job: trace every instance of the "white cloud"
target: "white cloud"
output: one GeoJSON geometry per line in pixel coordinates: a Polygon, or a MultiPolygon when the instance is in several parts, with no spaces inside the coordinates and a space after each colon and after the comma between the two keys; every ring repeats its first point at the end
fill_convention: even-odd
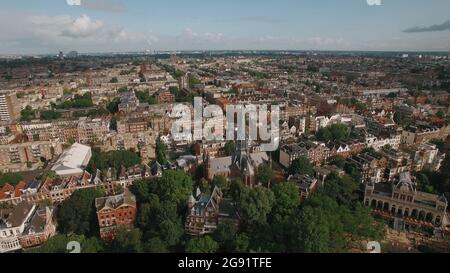
{"type": "Polygon", "coordinates": [[[104,23],[102,21],[96,20],[91,20],[91,18],[86,15],[82,15],[82,16],[73,20],[71,24],[64,29],[61,33],[61,36],[64,36],[74,38],[83,38],[91,36],[96,34],[104,27],[104,23]]]}
{"type": "Polygon", "coordinates": [[[191,28],[186,28],[179,37],[181,39],[185,39],[192,40],[198,42],[210,41],[211,42],[218,42],[224,39],[224,34],[220,33],[213,33],[209,32],[201,33],[194,32],[191,28]]]}
{"type": "Polygon", "coordinates": [[[66,3],[70,6],[80,6],[81,4],[81,0],[66,0],[66,3]]]}
{"type": "Polygon", "coordinates": [[[54,52],[76,50],[81,52],[126,51],[143,50],[149,47],[148,41],[154,43],[158,43],[158,37],[150,32],[141,33],[131,31],[123,27],[115,25],[84,15],[77,17],[73,17],[68,15],[52,16],[45,16],[15,11],[0,11],[0,25],[10,24],[9,22],[15,21],[18,23],[13,24],[8,28],[0,28],[0,54],[15,54],[50,53],[54,52]]]}
{"type": "Polygon", "coordinates": [[[66,3],[70,6],[76,6],[88,9],[100,11],[111,12],[126,12],[128,9],[126,5],[122,3],[117,2],[110,0],[66,0],[66,3]]]}

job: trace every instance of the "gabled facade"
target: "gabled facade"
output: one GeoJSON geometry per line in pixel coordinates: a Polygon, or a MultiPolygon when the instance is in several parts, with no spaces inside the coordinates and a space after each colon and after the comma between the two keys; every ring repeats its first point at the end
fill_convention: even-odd
{"type": "Polygon", "coordinates": [[[137,213],[136,197],[126,188],[123,193],[118,195],[106,197],[98,198],[95,200],[95,204],[97,212],[97,217],[100,229],[99,231],[101,239],[106,240],[113,240],[115,237],[119,228],[131,228],[134,224],[137,213]]]}

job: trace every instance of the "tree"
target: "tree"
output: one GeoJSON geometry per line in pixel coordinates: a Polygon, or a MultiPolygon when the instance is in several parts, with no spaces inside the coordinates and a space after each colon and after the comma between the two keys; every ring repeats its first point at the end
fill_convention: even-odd
{"type": "Polygon", "coordinates": [[[445,119],[446,118],[446,114],[441,110],[442,111],[438,111],[436,115],[437,117],[441,119],[445,119]]]}
{"type": "Polygon", "coordinates": [[[202,237],[194,238],[188,241],[186,245],[186,252],[189,253],[214,253],[218,250],[219,246],[210,236],[206,236],[202,237]]]}
{"type": "Polygon", "coordinates": [[[57,112],[54,110],[49,110],[47,111],[42,111],[40,114],[41,121],[42,120],[54,120],[59,119],[62,115],[61,113],[57,112]]]}
{"type": "Polygon", "coordinates": [[[236,236],[238,232],[238,229],[234,221],[228,220],[227,220],[219,224],[219,225],[216,231],[213,236],[214,240],[219,243],[221,252],[230,253],[235,249],[235,242],[236,236]]]}
{"type": "Polygon", "coordinates": [[[234,240],[233,245],[233,252],[238,253],[248,253],[249,249],[250,241],[250,239],[248,235],[244,233],[239,233],[241,234],[237,234],[234,240]]]}
{"type": "Polygon", "coordinates": [[[192,193],[193,189],[193,185],[192,178],[184,172],[180,171],[169,170],[169,171],[164,172],[161,178],[158,183],[158,189],[160,198],[166,201],[170,201],[179,206],[185,204],[189,197],[192,193]]]}
{"type": "Polygon", "coordinates": [[[149,240],[149,241],[145,243],[145,248],[144,246],[145,252],[152,253],[162,254],[163,253],[168,253],[169,251],[167,246],[165,242],[163,241],[158,237],[154,237],[149,240]]]}
{"type": "Polygon", "coordinates": [[[269,216],[270,231],[272,234],[271,239],[272,243],[270,247],[271,251],[280,252],[288,252],[294,235],[293,230],[292,220],[296,217],[296,213],[300,203],[299,191],[298,186],[293,183],[288,182],[286,183],[281,183],[277,184],[272,188],[274,193],[275,201],[273,208],[269,216]]]}
{"type": "Polygon", "coordinates": [[[235,142],[233,141],[228,141],[225,145],[224,149],[225,151],[226,156],[232,156],[234,153],[236,149],[235,142]]]}
{"type": "Polygon", "coordinates": [[[310,175],[310,176],[314,175],[314,171],[313,166],[307,157],[300,157],[292,162],[289,172],[291,174],[310,175]]]}
{"type": "Polygon", "coordinates": [[[23,121],[30,122],[31,120],[36,118],[36,111],[32,109],[32,107],[28,105],[21,111],[21,121],[23,121]]]}
{"type": "Polygon", "coordinates": [[[96,169],[103,170],[107,169],[111,167],[120,172],[121,167],[129,168],[136,165],[141,163],[141,160],[138,154],[130,151],[112,151],[105,153],[98,151],[100,150],[93,149],[92,156],[91,160],[87,168],[89,172],[93,173],[96,169]]]}
{"type": "Polygon", "coordinates": [[[316,135],[317,139],[323,142],[327,143],[331,141],[333,136],[332,137],[331,131],[326,128],[320,128],[317,133],[316,135]]]}
{"type": "Polygon", "coordinates": [[[353,180],[350,176],[339,177],[339,175],[335,173],[330,173],[332,174],[328,175],[325,181],[323,189],[324,194],[332,198],[338,202],[338,204],[344,204],[349,205],[358,199],[358,195],[355,192],[359,189],[359,185],[358,181],[353,180]]]}
{"type": "Polygon", "coordinates": [[[69,235],[63,234],[58,234],[53,237],[48,239],[44,244],[37,248],[26,250],[27,253],[69,253],[71,250],[66,249],[69,242],[76,242],[80,243],[81,250],[80,251],[85,254],[92,253],[99,253],[103,251],[103,246],[99,239],[95,237],[88,238],[83,235],[77,235],[73,234],[69,235]]]}
{"type": "Polygon", "coordinates": [[[113,77],[110,81],[110,83],[118,83],[119,82],[117,77],[113,77]]]}
{"type": "Polygon", "coordinates": [[[355,241],[368,240],[366,239],[381,241],[384,235],[384,228],[382,223],[376,222],[374,218],[372,217],[370,208],[364,207],[361,203],[357,203],[354,209],[350,210],[342,210],[343,217],[342,217],[346,234],[351,235],[350,241],[355,241]]]}
{"type": "Polygon", "coordinates": [[[274,186],[273,189],[275,200],[274,206],[272,212],[273,215],[286,216],[290,216],[295,210],[299,205],[300,198],[299,197],[299,189],[294,183],[288,182],[286,183],[280,183],[274,186]]]}
{"type": "Polygon", "coordinates": [[[108,103],[106,107],[108,111],[112,114],[115,114],[119,112],[119,108],[120,100],[119,98],[115,98],[114,100],[108,103]]]}
{"type": "Polygon", "coordinates": [[[299,242],[299,247],[298,251],[308,253],[324,253],[329,252],[329,243],[330,239],[329,228],[329,224],[324,214],[321,210],[312,208],[311,207],[307,207],[301,211],[300,217],[298,233],[298,237],[296,238],[299,242]]]}
{"type": "Polygon", "coordinates": [[[125,86],[121,87],[116,91],[119,93],[125,93],[129,91],[127,87],[125,86]]]}
{"type": "Polygon", "coordinates": [[[143,253],[142,238],[142,233],[139,229],[135,228],[130,230],[124,228],[120,228],[115,238],[110,247],[110,252],[125,253],[143,253]]]}
{"type": "Polygon", "coordinates": [[[354,181],[359,182],[363,182],[362,180],[362,176],[357,165],[355,163],[346,161],[348,162],[345,163],[344,169],[347,175],[348,174],[353,180],[354,181]]]}
{"type": "Polygon", "coordinates": [[[338,142],[348,139],[350,135],[351,131],[349,127],[345,125],[341,124],[334,124],[332,125],[324,128],[320,128],[316,135],[317,139],[326,143],[331,142],[337,143],[338,142]]]}
{"type": "Polygon", "coordinates": [[[136,91],[136,96],[141,103],[147,103],[151,105],[157,103],[156,98],[154,96],[150,96],[149,94],[149,90],[145,90],[147,91],[136,91]]]}
{"type": "Polygon", "coordinates": [[[113,116],[110,121],[110,129],[113,130],[117,131],[117,121],[118,121],[116,116],[113,116]]]}
{"type": "Polygon", "coordinates": [[[257,180],[267,186],[269,186],[271,181],[273,178],[273,171],[271,167],[267,164],[264,163],[259,166],[258,165],[257,176],[257,180]]]}
{"type": "Polygon", "coordinates": [[[22,181],[23,181],[23,177],[21,174],[15,173],[4,173],[0,172],[0,188],[2,188],[5,184],[9,184],[15,187],[18,184],[22,181]]]}
{"type": "Polygon", "coordinates": [[[439,150],[440,152],[444,152],[445,148],[445,141],[444,141],[440,139],[434,139],[430,141],[430,143],[436,145],[436,146],[439,150]]]}
{"type": "Polygon", "coordinates": [[[169,246],[173,246],[177,245],[180,241],[181,238],[184,233],[184,229],[181,223],[178,219],[176,220],[166,219],[161,222],[158,226],[160,235],[162,240],[169,246]]]}
{"type": "Polygon", "coordinates": [[[98,232],[98,226],[96,212],[94,206],[95,199],[104,196],[104,193],[98,189],[85,189],[76,191],[70,198],[63,202],[57,212],[58,228],[61,233],[73,233],[89,235],[96,235],[98,232]]]}
{"type": "Polygon", "coordinates": [[[89,91],[83,95],[80,95],[76,94],[73,99],[63,101],[61,104],[57,105],[53,104],[54,109],[69,109],[74,108],[78,109],[85,108],[93,107],[94,105],[92,99],[92,95],[89,91]]]}
{"type": "Polygon", "coordinates": [[[167,149],[166,145],[162,142],[160,138],[158,138],[156,142],[156,151],[157,161],[161,164],[165,164],[168,162],[167,157],[167,149]]]}
{"type": "Polygon", "coordinates": [[[59,177],[55,171],[49,170],[44,170],[44,171],[41,175],[39,179],[44,183],[47,178],[56,179],[59,177]]]}
{"type": "Polygon", "coordinates": [[[273,192],[266,188],[258,188],[250,190],[246,188],[240,193],[240,204],[245,221],[246,221],[250,224],[262,224],[266,223],[268,215],[272,209],[274,202],[274,196],[273,192]]]}
{"type": "Polygon", "coordinates": [[[229,186],[229,184],[226,178],[222,176],[215,176],[212,182],[213,187],[216,186],[221,189],[223,190],[227,190],[229,186]]]}
{"type": "Polygon", "coordinates": [[[338,156],[334,156],[329,159],[329,163],[332,165],[334,165],[339,168],[342,169],[345,167],[346,159],[344,157],[337,155],[338,156]]]}
{"type": "Polygon", "coordinates": [[[238,178],[234,183],[231,183],[230,188],[230,194],[234,201],[239,201],[243,192],[244,194],[247,190],[246,186],[244,185],[242,180],[238,178]]]}

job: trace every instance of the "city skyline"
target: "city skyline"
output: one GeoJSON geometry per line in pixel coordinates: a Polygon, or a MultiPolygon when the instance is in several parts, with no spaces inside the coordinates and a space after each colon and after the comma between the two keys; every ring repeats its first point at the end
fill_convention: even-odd
{"type": "Polygon", "coordinates": [[[223,50],[327,50],[350,51],[450,51],[450,40],[448,34],[450,30],[449,16],[445,13],[450,7],[450,1],[382,1],[382,5],[370,5],[366,0],[356,0],[341,2],[328,0],[320,1],[294,1],[288,0],[262,3],[251,0],[240,3],[234,1],[205,3],[201,1],[149,1],[91,0],[53,0],[50,6],[47,1],[34,2],[30,1],[13,2],[3,0],[0,23],[9,27],[0,29],[0,54],[50,54],[60,51],[68,52],[73,50],[86,53],[123,52],[151,50],[158,51],[223,50]]]}

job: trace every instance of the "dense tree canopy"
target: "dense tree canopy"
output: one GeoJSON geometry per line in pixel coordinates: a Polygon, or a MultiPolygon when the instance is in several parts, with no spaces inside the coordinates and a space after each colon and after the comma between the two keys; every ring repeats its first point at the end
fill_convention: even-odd
{"type": "Polygon", "coordinates": [[[135,193],[140,206],[136,224],[143,234],[143,248],[145,252],[158,253],[164,253],[179,248],[183,241],[184,229],[183,222],[185,215],[186,204],[188,197],[193,191],[191,177],[181,171],[168,171],[163,173],[163,177],[155,181],[143,180],[134,182],[131,190],[135,193]]]}
{"type": "Polygon", "coordinates": [[[41,120],[54,120],[58,119],[62,117],[62,115],[61,113],[54,110],[47,110],[49,111],[44,111],[40,112],[40,116],[41,120]]]}
{"type": "Polygon", "coordinates": [[[157,161],[161,164],[165,164],[168,162],[167,157],[167,148],[165,144],[163,143],[161,139],[157,139],[156,144],[156,153],[157,161]]]}
{"type": "Polygon", "coordinates": [[[234,153],[236,149],[235,142],[233,141],[228,141],[225,145],[224,149],[225,151],[226,156],[232,156],[234,153]]]}
{"type": "Polygon", "coordinates": [[[305,157],[300,157],[292,162],[289,171],[290,174],[310,175],[311,177],[314,173],[314,171],[313,166],[309,160],[305,157]]]}
{"type": "Polygon", "coordinates": [[[145,90],[147,91],[136,91],[136,96],[141,103],[148,103],[149,105],[156,104],[157,102],[155,97],[149,95],[149,90],[145,90]]]}
{"type": "Polygon", "coordinates": [[[112,151],[104,153],[94,149],[93,151],[91,160],[87,169],[92,173],[97,169],[101,170],[105,170],[109,168],[114,168],[119,173],[121,166],[128,168],[136,165],[142,163],[138,154],[130,151],[112,151]]]}
{"type": "Polygon", "coordinates": [[[63,234],[58,234],[50,239],[42,245],[40,247],[27,250],[26,253],[69,253],[74,250],[68,250],[67,246],[69,242],[76,242],[80,243],[81,250],[80,248],[81,253],[98,253],[104,250],[103,244],[100,240],[95,237],[87,238],[83,235],[77,235],[73,234],[69,235],[63,234]]]}
{"type": "Polygon", "coordinates": [[[229,189],[229,184],[226,178],[222,176],[215,176],[212,182],[212,186],[214,187],[216,186],[224,191],[229,189]]]}
{"type": "Polygon", "coordinates": [[[265,223],[267,221],[267,217],[271,210],[275,201],[273,192],[266,188],[258,187],[258,188],[250,190],[246,188],[240,193],[240,204],[242,211],[244,221],[247,221],[248,223],[255,224],[265,223]]]}
{"type": "Polygon", "coordinates": [[[98,226],[94,204],[96,198],[104,196],[104,193],[98,189],[86,189],[77,191],[68,199],[62,203],[57,211],[58,228],[60,232],[67,234],[73,233],[93,236],[98,233],[98,226]]]}
{"type": "Polygon", "coordinates": [[[119,110],[120,98],[115,98],[115,99],[108,103],[106,107],[108,111],[112,114],[115,114],[119,112],[119,110]]]}
{"type": "Polygon", "coordinates": [[[76,94],[73,99],[64,101],[60,104],[54,106],[55,109],[61,109],[82,108],[86,108],[93,107],[94,105],[92,100],[92,96],[90,92],[88,92],[83,95],[80,95],[76,94]]]}
{"type": "Polygon", "coordinates": [[[192,193],[193,185],[192,178],[184,172],[180,171],[166,171],[161,178],[158,183],[158,190],[160,194],[161,199],[173,202],[178,205],[183,205],[187,202],[188,198],[192,193]]]}
{"type": "Polygon", "coordinates": [[[350,135],[351,131],[349,127],[345,125],[341,124],[334,124],[332,125],[324,128],[320,128],[316,135],[317,139],[326,143],[332,142],[335,143],[348,139],[350,135]]]}
{"type": "Polygon", "coordinates": [[[264,185],[270,185],[270,183],[272,180],[274,175],[271,166],[267,164],[260,164],[262,165],[258,166],[257,173],[257,180],[264,185]]]}
{"type": "Polygon", "coordinates": [[[118,232],[114,240],[108,248],[108,252],[127,253],[140,253],[144,251],[142,241],[142,232],[138,229],[133,229],[129,230],[122,228],[118,232]]]}
{"type": "Polygon", "coordinates": [[[24,121],[29,122],[34,119],[36,118],[36,111],[32,109],[32,107],[28,105],[21,111],[21,121],[24,121]]]}
{"type": "Polygon", "coordinates": [[[23,176],[17,173],[4,173],[0,172],[0,188],[2,188],[5,184],[9,184],[13,186],[15,186],[22,181],[23,181],[23,176]]]}
{"type": "Polygon", "coordinates": [[[191,239],[187,242],[186,247],[186,252],[189,253],[214,253],[218,250],[219,246],[217,242],[216,242],[209,236],[205,236],[203,237],[199,237],[191,239]]]}

